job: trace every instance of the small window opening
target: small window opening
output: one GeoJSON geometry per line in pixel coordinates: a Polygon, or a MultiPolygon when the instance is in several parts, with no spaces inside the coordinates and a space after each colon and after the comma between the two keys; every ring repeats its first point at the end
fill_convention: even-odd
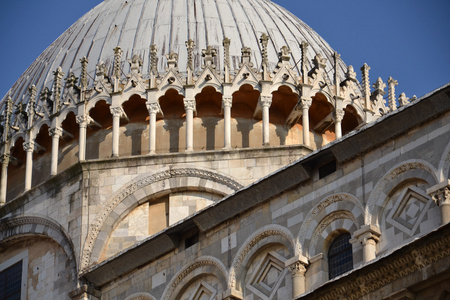
{"type": "Polygon", "coordinates": [[[352,269],[353,265],[352,246],[349,241],[350,241],[351,235],[348,233],[343,233],[333,240],[329,248],[328,255],[329,279],[336,277],[352,269]]]}
{"type": "Polygon", "coordinates": [[[21,261],[0,272],[0,299],[10,299],[12,300],[21,298],[22,268],[22,259],[21,261]]]}
{"type": "Polygon", "coordinates": [[[336,162],[337,161],[333,160],[319,167],[319,179],[321,179],[335,172],[336,170],[336,162]]]}

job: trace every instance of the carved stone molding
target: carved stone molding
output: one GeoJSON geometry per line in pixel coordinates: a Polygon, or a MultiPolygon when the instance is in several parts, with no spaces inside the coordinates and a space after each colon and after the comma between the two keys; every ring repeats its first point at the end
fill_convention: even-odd
{"type": "Polygon", "coordinates": [[[58,138],[62,136],[63,130],[61,127],[54,127],[56,128],[51,128],[49,131],[49,135],[52,137],[58,137],[58,138]]]}
{"type": "Polygon", "coordinates": [[[272,103],[272,97],[270,96],[261,96],[260,98],[260,102],[262,107],[270,107],[272,103]]]}

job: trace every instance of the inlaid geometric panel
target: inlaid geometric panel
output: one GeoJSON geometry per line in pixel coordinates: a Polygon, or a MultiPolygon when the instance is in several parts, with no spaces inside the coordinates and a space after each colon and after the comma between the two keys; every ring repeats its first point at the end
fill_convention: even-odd
{"type": "Polygon", "coordinates": [[[190,299],[191,300],[211,300],[215,299],[217,292],[214,288],[205,282],[201,282],[194,293],[192,295],[190,299]]]}
{"type": "Polygon", "coordinates": [[[275,252],[269,252],[256,269],[256,270],[250,280],[246,285],[249,290],[258,296],[262,299],[272,299],[276,293],[286,274],[287,270],[284,264],[285,259],[275,252]]]}
{"type": "Polygon", "coordinates": [[[412,236],[423,219],[431,203],[431,202],[425,193],[421,190],[412,186],[410,186],[403,191],[395,203],[386,219],[387,222],[395,227],[412,236]]]}

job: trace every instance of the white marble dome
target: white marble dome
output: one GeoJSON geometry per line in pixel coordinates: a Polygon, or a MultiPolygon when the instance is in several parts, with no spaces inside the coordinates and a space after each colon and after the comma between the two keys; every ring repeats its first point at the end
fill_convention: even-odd
{"type": "MultiPolygon", "coordinates": [[[[242,47],[250,47],[252,52],[251,59],[257,69],[261,67],[261,45],[258,38],[264,33],[269,34],[268,56],[270,69],[275,69],[280,48],[286,45],[291,49],[291,64],[296,65],[295,70],[300,74],[301,42],[305,41],[309,43],[308,54],[309,64],[318,52],[327,59],[326,73],[332,74],[333,50],[314,30],[284,8],[268,0],[107,0],[98,5],[82,17],[69,28],[38,57],[10,89],[9,93],[15,104],[27,100],[27,89],[34,84],[39,95],[46,86],[51,90],[54,78],[53,73],[60,65],[66,76],[72,71],[78,77],[81,71],[80,59],[85,56],[89,59],[88,71],[90,84],[95,76],[95,68],[98,63],[104,62],[111,75],[113,66],[114,48],[120,46],[123,51],[122,61],[124,75],[129,72],[128,60],[135,54],[139,55],[143,61],[142,74],[149,74],[150,45],[155,44],[158,49],[158,70],[163,73],[167,64],[165,55],[172,51],[178,54],[178,67],[181,72],[186,71],[187,53],[185,42],[191,39],[195,42],[194,55],[194,65],[198,70],[202,64],[201,51],[209,45],[217,49],[215,61],[218,71],[223,72],[223,41],[225,37],[231,39],[230,51],[231,65],[231,72],[239,68],[242,47]]],[[[346,70],[345,64],[340,60],[341,76],[346,70]]]]}

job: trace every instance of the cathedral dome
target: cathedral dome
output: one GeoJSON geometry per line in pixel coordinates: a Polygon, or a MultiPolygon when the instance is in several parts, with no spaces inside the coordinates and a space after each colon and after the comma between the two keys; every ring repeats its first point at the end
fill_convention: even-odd
{"type": "MultiPolygon", "coordinates": [[[[165,55],[172,51],[178,54],[178,67],[181,72],[186,72],[187,54],[185,42],[191,39],[196,43],[193,52],[194,65],[197,70],[201,68],[202,50],[209,46],[218,50],[214,61],[218,71],[223,71],[224,48],[222,44],[224,38],[230,38],[230,66],[232,71],[239,69],[242,47],[249,47],[251,51],[251,60],[258,71],[261,67],[261,45],[259,41],[262,34],[269,35],[268,51],[269,69],[274,69],[278,61],[278,53],[283,46],[288,46],[291,51],[291,63],[300,74],[301,49],[300,44],[305,41],[309,44],[307,55],[309,65],[316,54],[320,54],[327,59],[326,73],[331,72],[333,50],[326,41],[307,25],[287,10],[268,0],[145,0],[107,0],[98,5],[78,20],[55,41],[36,59],[11,88],[9,94],[16,104],[20,102],[30,86],[35,84],[38,96],[46,86],[51,90],[54,77],[53,73],[59,66],[67,77],[70,71],[79,76],[81,69],[80,59],[85,56],[89,62],[87,71],[90,76],[89,81],[93,81],[96,65],[104,62],[109,74],[113,73],[114,47],[120,46],[123,51],[123,73],[129,73],[128,60],[136,53],[142,60],[142,73],[149,74],[150,45],[155,44],[157,48],[158,59],[157,66],[159,72],[164,72],[167,62],[165,55]]],[[[341,76],[347,68],[340,60],[341,76]]]]}

